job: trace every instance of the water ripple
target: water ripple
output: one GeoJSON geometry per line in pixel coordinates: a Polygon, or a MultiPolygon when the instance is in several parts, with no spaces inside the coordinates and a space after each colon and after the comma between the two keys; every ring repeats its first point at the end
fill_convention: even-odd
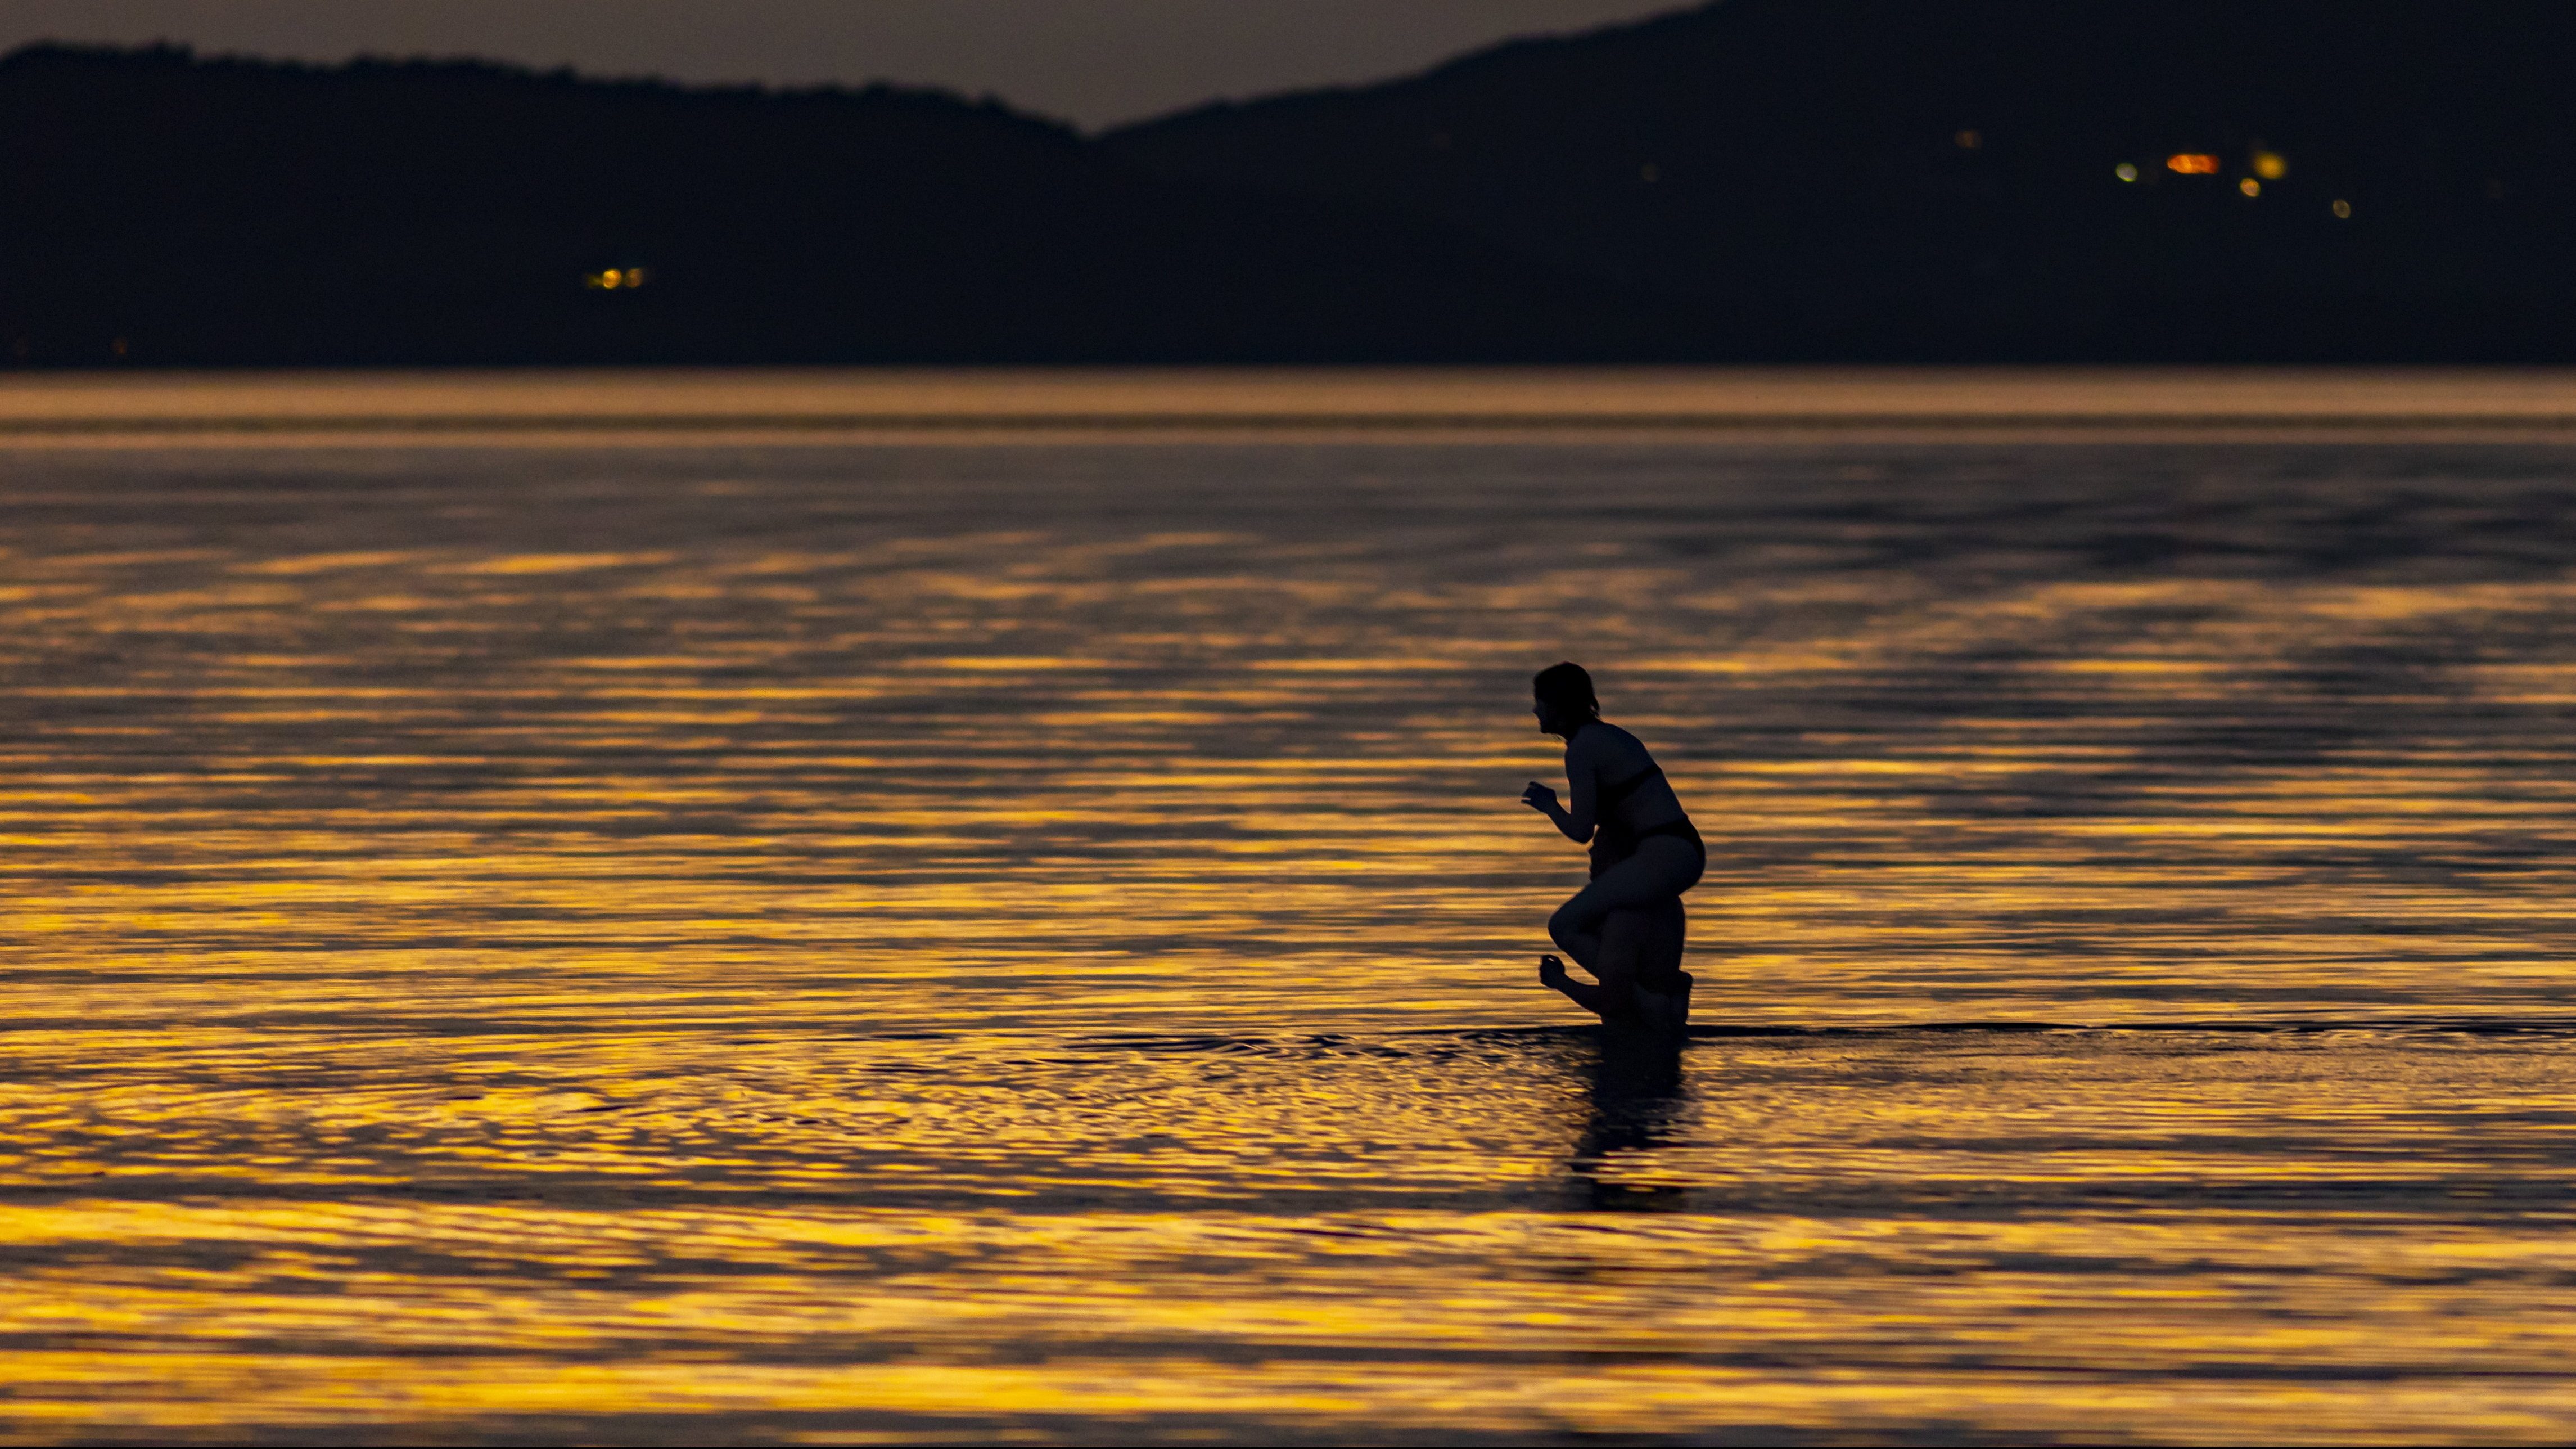
{"type": "Polygon", "coordinates": [[[1736,446],[1585,444],[12,450],[0,488],[0,871],[0,1206],[11,1438],[103,1441],[980,1439],[2399,1440],[2563,1441],[2576,1422],[2568,953],[2576,944],[2576,494],[2561,447],[1736,446]],[[1543,919],[1581,869],[1513,800],[1556,764],[1522,714],[1530,668],[1577,656],[1658,752],[1713,844],[1691,917],[1700,1027],[1671,1051],[1582,1030],[1530,977],[1543,919]]]}

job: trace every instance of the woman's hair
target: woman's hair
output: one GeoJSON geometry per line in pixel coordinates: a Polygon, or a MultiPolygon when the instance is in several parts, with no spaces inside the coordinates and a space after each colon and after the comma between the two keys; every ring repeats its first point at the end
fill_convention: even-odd
{"type": "Polygon", "coordinates": [[[1537,673],[1533,679],[1534,695],[1560,717],[1579,722],[1599,718],[1599,707],[1590,676],[1583,668],[1570,662],[1560,662],[1537,673]]]}

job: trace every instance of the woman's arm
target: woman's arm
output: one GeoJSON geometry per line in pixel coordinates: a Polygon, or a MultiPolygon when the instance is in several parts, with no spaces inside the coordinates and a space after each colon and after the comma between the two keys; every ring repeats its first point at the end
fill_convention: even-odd
{"type": "Polygon", "coordinates": [[[1523,803],[1546,814],[1559,831],[1575,843],[1582,844],[1590,841],[1596,826],[1596,773],[1589,759],[1578,759],[1576,750],[1568,749],[1567,769],[1572,799],[1571,810],[1561,805],[1552,789],[1535,781],[1529,783],[1522,798],[1523,803]]]}

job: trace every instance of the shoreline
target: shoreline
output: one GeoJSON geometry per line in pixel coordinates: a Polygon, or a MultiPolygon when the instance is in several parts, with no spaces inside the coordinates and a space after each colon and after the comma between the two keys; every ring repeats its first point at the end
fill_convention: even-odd
{"type": "Polygon", "coordinates": [[[1079,445],[1104,443],[1937,445],[2168,444],[2562,444],[2576,442],[2576,371],[2432,369],[1020,369],[206,372],[24,374],[0,378],[0,448],[182,447],[1079,445]]]}

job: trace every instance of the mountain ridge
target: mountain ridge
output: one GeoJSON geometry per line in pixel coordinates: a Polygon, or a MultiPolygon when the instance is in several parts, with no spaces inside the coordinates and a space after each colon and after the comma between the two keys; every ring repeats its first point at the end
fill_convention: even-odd
{"type": "Polygon", "coordinates": [[[362,61],[331,67],[144,50],[30,46],[1,59],[0,358],[31,366],[663,363],[2540,362],[2576,360],[2576,273],[2560,261],[2576,220],[2576,134],[2553,99],[2576,54],[2539,0],[2462,0],[2436,14],[2409,0],[1947,0],[1726,0],[1640,21],[1501,44],[1392,81],[1218,103],[1093,136],[993,101],[907,87],[687,87],[459,61],[362,61]]]}
{"type": "Polygon", "coordinates": [[[2576,195],[2556,179],[2576,168],[2576,140],[2554,100],[2576,46],[2539,0],[2464,0],[2437,13],[2409,0],[1951,0],[1937,7],[1872,0],[1725,0],[1633,24],[1500,47],[1381,85],[1212,105],[1104,134],[1101,145],[1154,173],[1447,220],[1504,249],[1760,319],[1752,350],[1768,356],[1876,360],[2450,360],[2564,357],[2572,304],[2556,242],[2576,223],[2576,195]],[[2192,176],[2167,169],[2187,153],[2215,168],[2192,176]]]}
{"type": "Polygon", "coordinates": [[[23,365],[227,365],[1474,360],[1498,350],[1620,351],[1649,329],[1642,311],[1607,288],[1484,248],[1444,226],[1346,218],[1328,203],[1222,194],[1134,171],[1063,126],[964,98],[888,87],[787,92],[588,80],[478,62],[366,62],[332,67],[197,58],[184,51],[39,47],[0,58],[0,190],[20,201],[0,214],[0,346],[23,365]]]}

